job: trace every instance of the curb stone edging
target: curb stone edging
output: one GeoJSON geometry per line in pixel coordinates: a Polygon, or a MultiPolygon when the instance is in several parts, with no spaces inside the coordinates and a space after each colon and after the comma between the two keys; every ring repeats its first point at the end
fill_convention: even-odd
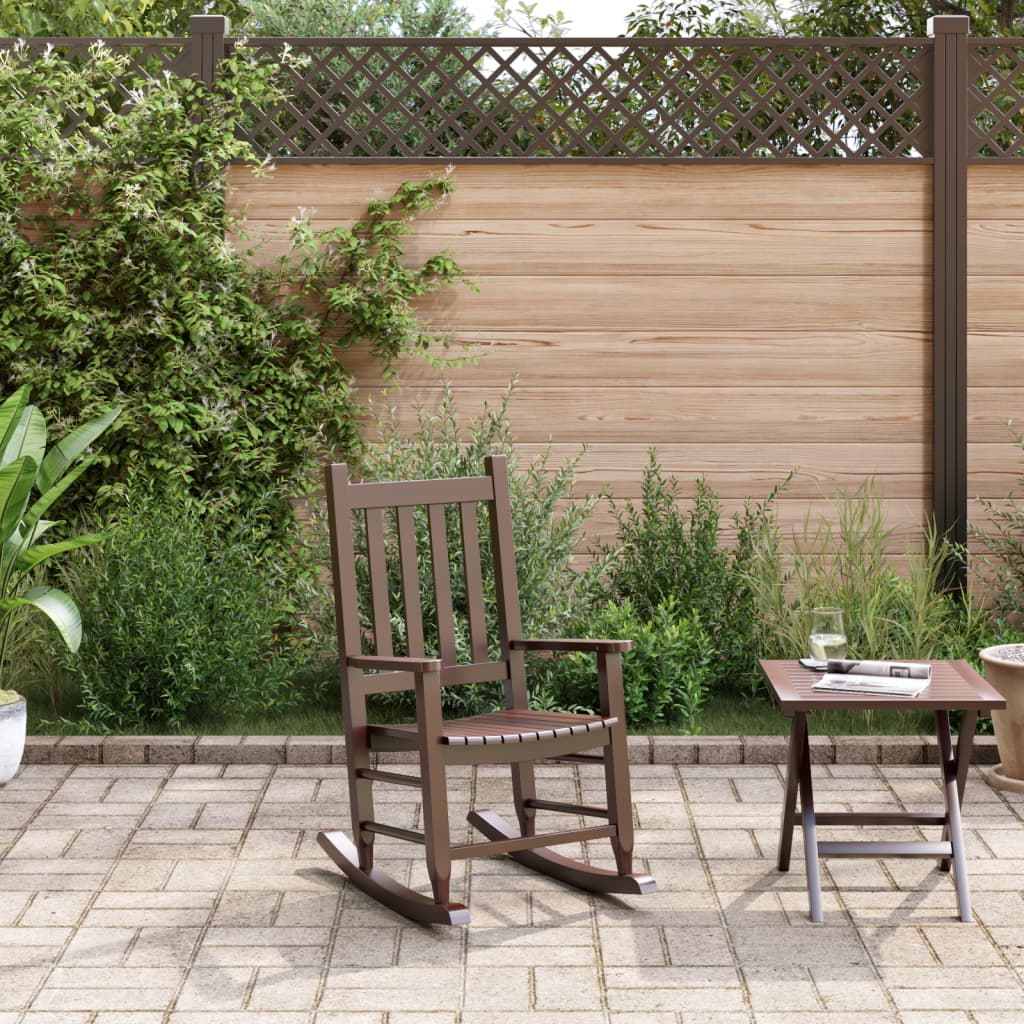
{"type": "MultiPolygon", "coordinates": [[[[336,765],[345,764],[345,743],[340,737],[314,736],[27,736],[23,760],[24,764],[95,765],[264,764],[293,765],[336,765]]],[[[629,741],[630,764],[668,764],[761,765],[786,763],[788,739],[783,736],[630,736],[629,741]]],[[[812,762],[819,764],[921,765],[939,763],[938,743],[933,736],[811,736],[812,762]]],[[[972,762],[977,765],[993,765],[999,760],[993,736],[976,736],[974,742],[972,762]]],[[[407,759],[414,764],[417,755],[411,753],[407,759]]],[[[389,761],[395,763],[398,756],[390,754],[389,761]]]]}

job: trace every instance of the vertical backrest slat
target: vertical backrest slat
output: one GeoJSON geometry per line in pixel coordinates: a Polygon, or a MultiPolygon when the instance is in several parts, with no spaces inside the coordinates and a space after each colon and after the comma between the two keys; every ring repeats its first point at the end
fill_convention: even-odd
{"type": "Polygon", "coordinates": [[[396,512],[403,599],[407,636],[408,655],[421,656],[425,655],[424,644],[424,636],[420,595],[420,587],[415,530],[414,509],[410,506],[399,506],[396,512]]]}
{"type": "Polygon", "coordinates": [[[343,666],[347,656],[360,654],[358,600],[356,579],[351,510],[349,500],[348,470],[344,463],[327,466],[325,473],[331,543],[333,582],[335,594],[339,653],[343,666]]]}
{"type": "Polygon", "coordinates": [[[506,459],[502,456],[487,456],[485,462],[487,474],[492,477],[494,489],[494,500],[490,510],[490,524],[498,606],[499,632],[503,657],[508,655],[508,640],[510,636],[521,637],[521,627],[518,590],[506,459]]]}
{"type": "Polygon", "coordinates": [[[507,706],[526,709],[529,704],[529,698],[523,651],[510,651],[509,639],[522,637],[522,633],[511,512],[511,503],[506,460],[503,456],[488,456],[485,460],[486,473],[492,478],[494,493],[490,522],[497,602],[498,624],[502,657],[508,660],[509,676],[504,685],[507,706]]]}
{"type": "Polygon", "coordinates": [[[375,653],[382,656],[388,656],[393,654],[387,563],[384,528],[384,509],[371,507],[365,510],[366,535],[375,646],[375,653]]]}
{"type": "Polygon", "coordinates": [[[460,507],[461,526],[470,636],[471,657],[473,662],[482,662],[488,659],[488,641],[484,602],[477,513],[477,504],[473,502],[461,502],[460,507]]]}
{"type": "Polygon", "coordinates": [[[428,508],[428,518],[437,620],[439,649],[439,654],[445,665],[453,665],[458,661],[455,642],[450,560],[449,556],[445,505],[431,504],[428,508]]]}

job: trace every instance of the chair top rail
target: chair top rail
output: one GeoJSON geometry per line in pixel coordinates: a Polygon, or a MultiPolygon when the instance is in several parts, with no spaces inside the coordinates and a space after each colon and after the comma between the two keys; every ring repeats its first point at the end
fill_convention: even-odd
{"type": "Polygon", "coordinates": [[[349,485],[350,508],[358,509],[456,503],[466,501],[489,501],[494,499],[493,481],[488,477],[466,477],[440,480],[422,480],[387,482],[370,482],[349,485]]]}

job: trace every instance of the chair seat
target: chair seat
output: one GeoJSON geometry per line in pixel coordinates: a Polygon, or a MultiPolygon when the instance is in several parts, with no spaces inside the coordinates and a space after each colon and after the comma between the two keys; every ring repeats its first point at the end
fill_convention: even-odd
{"type": "MultiPolygon", "coordinates": [[[[617,717],[604,718],[600,716],[513,709],[446,721],[443,730],[442,742],[451,745],[511,744],[541,741],[606,730],[619,722],[617,717]]],[[[369,725],[371,743],[374,736],[386,737],[392,740],[407,740],[410,748],[417,744],[417,728],[415,724],[401,725],[369,725]]]]}

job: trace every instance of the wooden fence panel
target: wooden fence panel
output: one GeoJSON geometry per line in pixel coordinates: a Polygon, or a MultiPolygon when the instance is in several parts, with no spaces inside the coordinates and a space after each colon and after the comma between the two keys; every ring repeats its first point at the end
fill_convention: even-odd
{"type": "MultiPolygon", "coordinates": [[[[447,372],[463,417],[496,403],[514,371],[520,379],[509,415],[524,456],[536,453],[550,437],[560,458],[588,446],[580,471],[580,492],[607,489],[618,498],[637,497],[649,446],[656,445],[665,471],[678,477],[685,497],[699,474],[720,491],[727,511],[737,509],[746,495],[760,500],[793,467],[800,471],[779,507],[787,531],[831,509],[836,486],[851,489],[873,476],[884,499],[895,552],[915,539],[931,503],[931,169],[928,165],[716,164],[457,166],[454,192],[441,209],[421,217],[408,246],[411,259],[450,247],[480,290],[452,289],[425,302],[422,309],[480,358],[447,372]]],[[[438,171],[429,165],[289,165],[260,180],[239,167],[230,174],[229,202],[247,212],[249,230],[267,239],[265,259],[277,254],[297,207],[309,208],[318,228],[349,222],[363,213],[370,198],[438,171]]],[[[414,396],[428,408],[440,401],[441,376],[423,361],[409,360],[401,366],[400,419],[408,427],[415,422],[414,396]]],[[[381,377],[364,354],[345,356],[368,395],[384,402],[381,377]]],[[[603,535],[613,522],[604,511],[591,526],[603,535]]]]}
{"type": "Polygon", "coordinates": [[[974,498],[1003,499],[1013,491],[1024,501],[1024,490],[1017,481],[1024,469],[1024,458],[1012,439],[1011,429],[1024,431],[1024,164],[971,165],[968,180],[968,515],[980,525],[985,517],[974,498]]]}

